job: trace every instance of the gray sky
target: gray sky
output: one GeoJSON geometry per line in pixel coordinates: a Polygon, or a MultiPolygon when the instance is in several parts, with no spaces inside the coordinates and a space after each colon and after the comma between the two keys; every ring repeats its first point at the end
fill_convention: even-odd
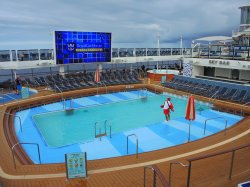
{"type": "Polygon", "coordinates": [[[214,35],[231,35],[232,29],[238,29],[240,22],[240,11],[239,6],[249,4],[249,0],[21,0],[0,0],[0,49],[21,49],[44,48],[52,48],[52,38],[51,31],[56,30],[91,31],[112,32],[112,47],[157,47],[157,35],[160,35],[160,47],[174,47],[179,45],[179,41],[181,34],[186,45],[193,39],[205,36],[214,35]]]}

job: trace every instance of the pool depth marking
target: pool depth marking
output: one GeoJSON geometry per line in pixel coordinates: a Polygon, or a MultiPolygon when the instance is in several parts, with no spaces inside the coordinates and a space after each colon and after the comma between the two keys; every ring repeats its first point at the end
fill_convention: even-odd
{"type": "MultiPolygon", "coordinates": [[[[146,162],[136,164],[132,164],[128,165],[102,169],[90,170],[89,169],[88,174],[93,174],[109,172],[114,171],[129,169],[155,164],[156,164],[172,160],[178,159],[196,154],[213,149],[226,144],[234,141],[240,138],[245,136],[250,133],[250,128],[242,133],[235,136],[231,138],[215,144],[199,149],[189,152],[165,158],[146,162]]],[[[0,175],[2,178],[9,179],[38,179],[53,178],[57,178],[66,177],[66,173],[47,174],[31,175],[11,175],[7,173],[4,172],[0,165],[0,175]]]]}

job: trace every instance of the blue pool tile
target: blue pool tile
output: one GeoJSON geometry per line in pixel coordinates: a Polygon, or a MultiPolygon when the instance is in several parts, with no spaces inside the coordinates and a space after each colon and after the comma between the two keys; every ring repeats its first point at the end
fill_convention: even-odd
{"type": "MultiPolygon", "coordinates": [[[[138,138],[139,144],[139,148],[144,152],[155,150],[159,149],[163,147],[168,147],[173,146],[173,143],[164,138],[160,136],[148,127],[143,127],[145,128],[133,129],[135,130],[125,132],[125,134],[126,136],[130,134],[136,134],[136,135],[138,138]]],[[[131,139],[135,145],[135,139],[132,135],[131,139]]]]}
{"type": "Polygon", "coordinates": [[[62,102],[58,103],[54,103],[42,106],[42,108],[48,111],[49,111],[63,110],[64,109],[63,106],[62,102]]]}
{"type": "Polygon", "coordinates": [[[100,104],[110,103],[113,101],[109,99],[108,98],[101,95],[98,95],[90,97],[91,100],[95,100],[94,101],[99,103],[100,104]]]}
{"type": "Polygon", "coordinates": [[[116,133],[112,135],[112,138],[109,138],[110,143],[111,143],[121,155],[125,155],[127,154],[126,151],[126,137],[124,133],[116,133]]]}
{"type": "Polygon", "coordinates": [[[123,92],[119,92],[117,93],[113,93],[112,95],[121,99],[122,100],[128,100],[129,98],[123,94],[121,93],[123,92]]]}
{"type": "Polygon", "coordinates": [[[100,142],[99,138],[92,141],[88,143],[79,144],[80,146],[80,150],[83,152],[87,152],[87,156],[89,159],[87,160],[92,160],[104,158],[121,156],[121,155],[116,149],[110,142],[108,138],[104,137],[103,136],[100,142]]]}
{"type": "Polygon", "coordinates": [[[84,107],[88,106],[97,105],[100,103],[98,102],[93,100],[86,97],[82,98],[73,99],[75,100],[73,101],[79,105],[79,106],[84,107]]]}
{"type": "Polygon", "coordinates": [[[137,92],[132,93],[134,92],[130,93],[132,92],[121,92],[121,95],[123,95],[130,99],[138,99],[139,97],[138,92],[136,93],[137,92]]]}
{"type": "Polygon", "coordinates": [[[104,97],[112,101],[113,102],[118,102],[124,100],[118,97],[114,94],[106,94],[102,97],[104,97]]]}
{"type": "MultiPolygon", "coordinates": [[[[187,141],[188,137],[187,131],[183,130],[178,129],[180,128],[175,128],[175,126],[181,125],[176,121],[171,120],[166,123],[164,122],[150,126],[149,127],[152,131],[168,141],[170,146],[173,145],[177,145],[188,142],[187,141]]],[[[196,139],[196,137],[191,135],[191,140],[196,139]]],[[[185,128],[186,130],[186,127],[185,128]]]]}
{"type": "Polygon", "coordinates": [[[79,108],[82,106],[80,105],[76,102],[74,100],[70,101],[71,100],[66,100],[65,104],[66,108],[79,108]]]}

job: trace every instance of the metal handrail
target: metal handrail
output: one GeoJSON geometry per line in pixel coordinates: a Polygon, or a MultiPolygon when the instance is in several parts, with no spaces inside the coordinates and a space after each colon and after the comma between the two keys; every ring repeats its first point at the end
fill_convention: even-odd
{"type": "Polygon", "coordinates": [[[112,134],[111,136],[112,130],[111,123],[108,122],[108,120],[105,120],[104,124],[105,130],[105,134],[107,134],[106,131],[107,127],[106,127],[108,123],[109,127],[110,133],[110,138],[112,138],[112,134]]]}
{"type": "Polygon", "coordinates": [[[22,132],[22,128],[21,117],[13,114],[8,113],[1,111],[0,112],[1,113],[13,116],[18,118],[19,120],[19,124],[21,132],[22,132]]]}
{"type": "Polygon", "coordinates": [[[100,94],[99,93],[98,88],[98,83],[96,84],[97,86],[97,91],[96,95],[100,94]]]}
{"type": "Polygon", "coordinates": [[[180,162],[171,162],[170,164],[169,177],[169,186],[171,186],[171,181],[172,167],[173,164],[178,164],[184,167],[189,167],[189,165],[188,164],[184,164],[180,162]]]}
{"type": "Polygon", "coordinates": [[[157,174],[159,178],[163,187],[170,187],[170,185],[167,181],[163,174],[162,173],[156,165],[152,165],[154,166],[145,166],[144,169],[144,187],[146,187],[146,171],[147,169],[151,169],[153,172],[153,187],[156,187],[156,176],[157,174]]]}
{"type": "Polygon", "coordinates": [[[210,97],[209,102],[211,103],[213,99],[215,99],[217,95],[217,93],[220,91],[218,90],[210,97]]]}
{"type": "Polygon", "coordinates": [[[105,86],[106,94],[108,93],[108,88],[106,84],[102,82],[100,83],[105,86]]]}
{"type": "Polygon", "coordinates": [[[41,164],[41,160],[40,153],[39,144],[35,143],[23,143],[17,142],[19,143],[14,144],[11,149],[12,151],[12,157],[15,170],[16,168],[16,164],[14,155],[13,151],[14,153],[14,148],[18,145],[24,145],[22,144],[29,145],[36,145],[37,147],[39,159],[40,164],[41,164]]]}
{"type": "Polygon", "coordinates": [[[243,108],[250,104],[250,102],[249,102],[245,103],[245,104],[241,106],[241,114],[243,117],[243,108]]]}
{"type": "MultiPolygon", "coordinates": [[[[99,123],[100,122],[95,122],[95,139],[97,135],[96,131],[98,129],[96,128],[99,123]]],[[[101,132],[101,128],[99,124],[99,135],[101,132]]]]}
{"type": "Polygon", "coordinates": [[[55,84],[55,88],[56,86],[57,88],[61,94],[61,99],[63,103],[64,101],[63,105],[63,109],[65,109],[65,101],[63,93],[59,87],[55,84]]]}
{"type": "Polygon", "coordinates": [[[69,101],[70,101],[70,107],[72,110],[73,106],[73,97],[71,97],[69,101]]]}
{"type": "Polygon", "coordinates": [[[138,136],[137,138],[136,134],[129,134],[131,135],[127,135],[127,155],[128,153],[128,138],[131,136],[135,136],[136,138],[136,158],[138,158],[138,136]]]}
{"type": "Polygon", "coordinates": [[[227,119],[223,117],[213,117],[215,118],[210,118],[205,120],[204,129],[204,134],[205,136],[206,126],[207,121],[215,119],[221,118],[225,120],[225,128],[224,129],[226,134],[227,123],[227,119]]]}
{"type": "Polygon", "coordinates": [[[233,168],[234,162],[235,153],[236,151],[250,146],[250,144],[245,144],[245,145],[234,148],[229,150],[223,151],[218,152],[202,156],[194,158],[188,159],[187,160],[189,163],[188,173],[187,180],[187,185],[185,186],[189,187],[190,186],[191,170],[192,172],[191,167],[193,165],[191,165],[193,161],[196,161],[204,159],[213,157],[232,152],[232,154],[231,158],[229,174],[228,179],[231,180],[233,168]]]}

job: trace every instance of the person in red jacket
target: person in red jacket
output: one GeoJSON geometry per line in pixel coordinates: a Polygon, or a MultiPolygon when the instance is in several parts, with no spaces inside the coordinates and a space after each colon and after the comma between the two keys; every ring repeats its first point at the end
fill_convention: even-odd
{"type": "Polygon", "coordinates": [[[165,104],[161,105],[161,108],[163,108],[163,111],[166,117],[166,121],[169,121],[170,119],[170,110],[174,111],[174,107],[170,100],[172,100],[168,97],[164,103],[165,104]]]}

